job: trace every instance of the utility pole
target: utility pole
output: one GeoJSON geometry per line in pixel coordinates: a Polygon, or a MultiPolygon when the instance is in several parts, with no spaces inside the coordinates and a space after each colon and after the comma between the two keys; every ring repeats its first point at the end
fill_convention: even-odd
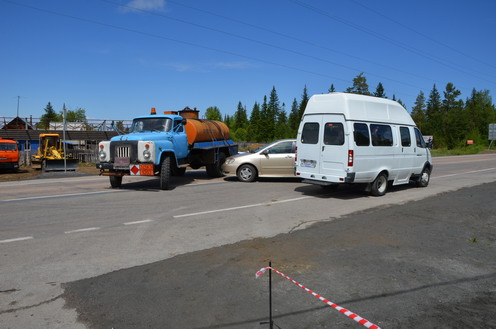
{"type": "Polygon", "coordinates": [[[17,117],[19,117],[19,110],[20,96],[16,97],[18,98],[17,105],[17,117]]]}

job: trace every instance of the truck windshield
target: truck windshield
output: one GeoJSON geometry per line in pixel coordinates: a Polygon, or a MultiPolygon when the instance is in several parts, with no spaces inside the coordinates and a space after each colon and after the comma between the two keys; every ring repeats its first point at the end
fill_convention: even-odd
{"type": "Polygon", "coordinates": [[[0,143],[0,151],[16,151],[16,144],[12,143],[0,143]]]}
{"type": "Polygon", "coordinates": [[[172,120],[169,118],[142,118],[133,120],[131,131],[135,133],[138,132],[147,132],[151,131],[166,132],[170,131],[172,124],[172,120]]]}

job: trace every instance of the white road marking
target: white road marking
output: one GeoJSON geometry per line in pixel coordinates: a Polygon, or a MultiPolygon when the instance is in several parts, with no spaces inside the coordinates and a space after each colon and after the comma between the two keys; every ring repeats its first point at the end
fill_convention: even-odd
{"type": "Polygon", "coordinates": [[[99,227],[91,227],[89,228],[78,229],[76,230],[66,231],[63,233],[67,234],[83,232],[99,230],[101,228],[99,227]]]}
{"type": "Polygon", "coordinates": [[[153,220],[149,219],[144,219],[146,220],[136,221],[123,223],[123,225],[135,225],[145,223],[153,222],[153,220]]]}
{"type": "Polygon", "coordinates": [[[304,196],[306,197],[301,197],[297,198],[278,201],[269,202],[253,204],[249,205],[234,207],[220,209],[207,211],[200,212],[187,214],[173,216],[173,218],[177,218],[194,216],[213,213],[222,212],[241,209],[256,207],[282,203],[302,200],[312,198],[311,196],[304,196]]]}
{"type": "Polygon", "coordinates": [[[28,240],[33,239],[35,238],[31,236],[27,236],[25,237],[14,238],[12,239],[0,240],[0,243],[7,243],[12,242],[28,240]]]}
{"type": "Polygon", "coordinates": [[[120,192],[124,192],[121,190],[114,190],[112,191],[99,191],[93,192],[77,193],[67,194],[53,195],[43,196],[31,197],[14,199],[0,200],[2,202],[25,201],[28,200],[55,198],[73,196],[80,196],[98,194],[109,193],[120,192]]]}
{"type": "Polygon", "coordinates": [[[442,178],[456,176],[468,174],[481,172],[495,170],[496,168],[486,168],[488,169],[483,169],[474,171],[470,171],[461,173],[451,174],[447,175],[439,176],[432,177],[432,179],[438,178],[442,178]]]}

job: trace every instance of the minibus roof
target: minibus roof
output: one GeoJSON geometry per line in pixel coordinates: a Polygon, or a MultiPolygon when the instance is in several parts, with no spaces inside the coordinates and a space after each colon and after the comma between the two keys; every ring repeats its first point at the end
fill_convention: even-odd
{"type": "Polygon", "coordinates": [[[314,95],[309,100],[304,115],[319,114],[343,114],[346,120],[355,121],[378,122],[392,124],[401,124],[415,126],[414,122],[407,110],[401,106],[398,102],[383,98],[347,93],[331,93],[327,94],[314,95]]]}

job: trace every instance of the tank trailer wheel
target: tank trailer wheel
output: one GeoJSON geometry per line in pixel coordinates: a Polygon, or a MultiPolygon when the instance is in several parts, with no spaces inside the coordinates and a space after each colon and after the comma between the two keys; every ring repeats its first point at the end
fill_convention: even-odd
{"type": "Polygon", "coordinates": [[[222,177],[223,175],[222,166],[225,161],[226,157],[226,155],[222,152],[221,151],[218,155],[218,159],[215,163],[206,165],[206,170],[209,177],[215,178],[222,177]]]}

